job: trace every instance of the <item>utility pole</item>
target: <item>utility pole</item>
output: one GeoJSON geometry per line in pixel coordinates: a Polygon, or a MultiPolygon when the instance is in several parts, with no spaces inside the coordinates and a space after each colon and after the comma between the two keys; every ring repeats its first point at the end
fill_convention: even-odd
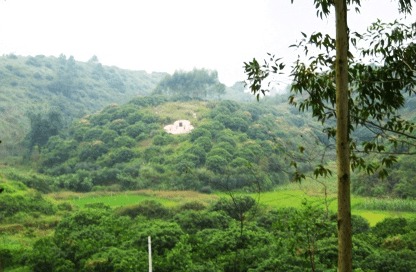
{"type": "Polygon", "coordinates": [[[148,248],[149,264],[149,272],[152,272],[152,257],[151,242],[151,236],[148,236],[148,248]]]}

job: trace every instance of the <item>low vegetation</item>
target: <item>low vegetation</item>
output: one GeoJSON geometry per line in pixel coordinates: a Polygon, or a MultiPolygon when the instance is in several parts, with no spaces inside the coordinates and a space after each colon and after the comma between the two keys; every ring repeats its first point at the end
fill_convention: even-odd
{"type": "MultiPolygon", "coordinates": [[[[93,192],[87,193],[59,192],[38,196],[34,203],[33,191],[20,182],[2,179],[1,185],[9,195],[9,199],[21,199],[20,211],[14,211],[12,207],[2,205],[1,238],[4,242],[0,247],[1,265],[7,271],[111,271],[145,271],[147,267],[147,237],[152,236],[153,266],[162,271],[212,271],[213,266],[220,271],[268,271],[277,266],[290,270],[309,271],[312,264],[319,270],[332,270],[336,261],[336,218],[333,205],[326,212],[320,186],[308,184],[301,185],[296,189],[291,185],[272,192],[255,194],[239,193],[222,193],[204,194],[188,191],[157,191],[93,192]]],[[[402,213],[400,217],[392,216],[396,211],[392,207],[384,211],[384,217],[370,224],[364,217],[353,215],[355,255],[354,267],[367,271],[380,271],[385,266],[398,268],[402,271],[412,271],[414,264],[414,240],[416,221],[414,214],[402,213]]],[[[366,212],[370,215],[376,215],[380,212],[367,207],[356,208],[365,199],[357,198],[353,207],[354,212],[366,212]]]]}

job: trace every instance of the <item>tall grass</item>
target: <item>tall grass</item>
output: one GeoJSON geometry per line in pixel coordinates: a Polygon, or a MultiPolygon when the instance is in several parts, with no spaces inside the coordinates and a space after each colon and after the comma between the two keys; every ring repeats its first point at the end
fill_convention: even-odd
{"type": "Polygon", "coordinates": [[[371,210],[389,211],[400,212],[416,212],[416,200],[412,199],[393,199],[373,198],[368,198],[358,202],[353,206],[354,209],[371,210]]]}
{"type": "Polygon", "coordinates": [[[102,203],[113,208],[137,204],[146,200],[154,200],[166,206],[170,207],[182,204],[191,201],[198,201],[206,203],[214,200],[218,197],[214,195],[206,195],[191,191],[163,191],[142,190],[138,191],[114,192],[96,192],[80,194],[81,193],[64,193],[54,194],[52,197],[56,199],[68,201],[77,206],[81,207],[85,207],[85,205],[95,203],[102,203]]]}

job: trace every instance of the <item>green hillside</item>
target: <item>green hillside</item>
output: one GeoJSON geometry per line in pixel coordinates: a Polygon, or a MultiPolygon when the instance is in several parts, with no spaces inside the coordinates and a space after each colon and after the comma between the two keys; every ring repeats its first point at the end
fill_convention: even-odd
{"type": "MultiPolygon", "coordinates": [[[[311,171],[316,165],[329,163],[333,158],[334,147],[323,132],[321,125],[311,118],[309,112],[301,113],[295,108],[288,105],[286,95],[269,96],[258,102],[250,94],[245,94],[243,82],[227,88],[220,83],[216,72],[203,69],[186,72],[180,71],[171,76],[166,74],[124,70],[101,65],[96,57],[85,63],[63,56],[58,58],[45,56],[27,57],[8,55],[0,58],[0,140],[0,158],[4,164],[15,164],[23,159],[38,171],[52,177],[42,191],[65,189],[80,191],[100,190],[112,186],[118,190],[150,188],[166,189],[225,190],[238,188],[252,190],[260,184],[262,190],[268,190],[276,185],[288,182],[296,169],[301,173],[311,171]],[[195,128],[189,135],[172,135],[162,129],[177,120],[189,120],[195,128]],[[326,160],[321,161],[323,153],[326,160]]],[[[377,175],[355,174],[352,179],[354,192],[366,196],[391,196],[403,198],[414,198],[416,190],[412,177],[416,173],[413,156],[399,156],[398,163],[394,165],[390,176],[382,180],[377,175]]],[[[415,97],[410,97],[402,111],[403,115],[410,120],[414,120],[415,97]]],[[[370,135],[358,130],[355,136],[365,141],[370,135]]],[[[369,155],[365,159],[377,161],[377,156],[369,155]]]]}
{"type": "MultiPolygon", "coordinates": [[[[318,154],[322,148],[319,144],[327,139],[318,128],[314,128],[315,123],[304,115],[291,114],[286,103],[271,103],[261,102],[241,103],[229,101],[198,101],[176,102],[162,96],[149,96],[135,99],[126,104],[109,106],[99,112],[87,116],[75,122],[58,136],[52,136],[47,144],[34,160],[39,172],[55,177],[47,190],[65,189],[76,191],[99,190],[109,186],[113,189],[121,190],[150,188],[165,189],[219,190],[244,189],[251,191],[260,189],[267,190],[278,184],[287,183],[293,170],[291,164],[295,157],[300,157],[299,146],[313,146],[313,153],[318,154]],[[194,128],[189,134],[171,134],[163,129],[178,120],[187,120],[194,128]]],[[[298,167],[307,170],[313,158],[304,152],[304,163],[300,162],[298,167]]]]}
{"type": "Polygon", "coordinates": [[[22,153],[21,144],[29,129],[29,122],[28,113],[45,113],[51,110],[59,111],[68,123],[75,118],[79,118],[88,113],[97,111],[113,103],[122,104],[137,96],[149,94],[158,83],[167,74],[157,73],[150,74],[143,71],[131,71],[102,65],[95,56],[87,62],[80,62],[71,57],[61,56],[57,58],[52,56],[48,57],[41,55],[33,57],[27,56],[6,55],[0,57],[0,136],[3,142],[0,151],[0,157],[22,153]]]}

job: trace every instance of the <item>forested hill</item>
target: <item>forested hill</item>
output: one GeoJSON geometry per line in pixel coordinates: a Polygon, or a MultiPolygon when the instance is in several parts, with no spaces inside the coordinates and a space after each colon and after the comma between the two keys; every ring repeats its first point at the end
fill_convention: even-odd
{"type": "MultiPolygon", "coordinates": [[[[162,96],[148,96],[135,99],[124,105],[113,105],[73,123],[68,130],[61,131],[60,136],[52,136],[35,159],[40,172],[55,177],[45,184],[31,185],[44,192],[57,189],[65,189],[79,191],[88,191],[110,186],[112,190],[119,189],[127,190],[148,188],[161,189],[188,189],[204,191],[212,189],[223,190],[239,189],[254,190],[268,190],[279,184],[286,183],[292,170],[290,164],[295,158],[300,156],[299,146],[308,146],[302,155],[304,163],[309,158],[306,150],[319,154],[319,142],[325,142],[327,138],[318,125],[305,114],[299,114],[295,108],[292,114],[288,103],[274,100],[268,105],[266,101],[247,103],[241,103],[230,101],[186,101],[176,102],[162,96]],[[193,127],[192,132],[185,134],[175,134],[172,129],[163,129],[169,125],[176,125],[180,129],[193,127]]],[[[304,168],[309,166],[299,161],[298,168],[304,168]]]]}
{"type": "MultiPolygon", "coordinates": [[[[125,70],[101,65],[95,56],[85,63],[75,61],[73,57],[25,57],[9,55],[0,58],[0,158],[4,161],[16,154],[20,160],[23,154],[30,155],[40,171],[54,177],[47,186],[30,184],[44,192],[61,188],[79,191],[87,191],[104,186],[115,186],[119,189],[158,188],[202,190],[208,188],[222,189],[245,188],[261,185],[262,189],[269,189],[278,184],[286,182],[295,166],[300,170],[312,170],[314,166],[325,162],[309,161],[313,158],[320,159],[318,148],[326,149],[327,155],[334,151],[320,125],[308,112],[302,113],[287,104],[287,96],[268,97],[259,101],[244,92],[243,82],[227,88],[219,82],[217,72],[202,69],[189,72],[176,72],[172,75],[125,70]],[[188,119],[195,128],[189,135],[173,135],[165,132],[163,127],[176,121],[188,119]],[[307,151],[314,153],[308,157],[307,151]],[[223,188],[225,183],[231,188],[223,188]]],[[[415,197],[415,186],[411,178],[416,172],[414,156],[399,157],[388,179],[381,180],[375,175],[354,175],[353,180],[353,190],[359,194],[375,196],[388,195],[403,197],[415,197]]],[[[401,113],[411,120],[415,120],[416,97],[412,96],[407,101],[401,113]]],[[[354,136],[364,139],[369,136],[358,130],[354,136]]]]}
{"type": "Polygon", "coordinates": [[[0,126],[1,138],[3,142],[2,149],[13,150],[25,137],[29,129],[29,115],[44,113],[55,110],[60,112],[68,121],[74,118],[78,118],[88,113],[94,112],[113,103],[124,103],[139,95],[148,95],[167,74],[161,73],[148,73],[144,71],[131,71],[102,65],[96,57],[92,57],[88,62],[80,62],[71,57],[62,56],[58,57],[38,55],[34,57],[28,56],[5,55],[0,57],[0,126]]]}

